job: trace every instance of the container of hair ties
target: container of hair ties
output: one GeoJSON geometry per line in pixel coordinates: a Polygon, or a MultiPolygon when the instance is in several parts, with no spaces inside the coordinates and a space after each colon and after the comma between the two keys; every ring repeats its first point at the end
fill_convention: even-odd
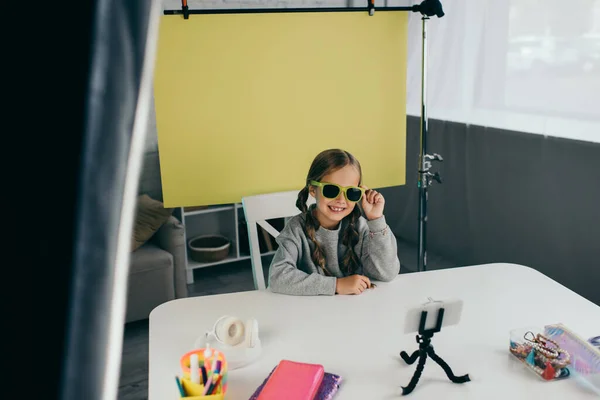
{"type": "Polygon", "coordinates": [[[509,348],[510,352],[530,370],[542,379],[548,381],[565,378],[569,376],[570,372],[568,367],[571,363],[571,354],[566,350],[560,347],[558,343],[547,335],[542,329],[529,328],[527,329],[517,329],[510,332],[510,344],[509,348]]]}
{"type": "Polygon", "coordinates": [[[542,329],[536,328],[517,329],[510,332],[510,352],[539,377],[544,380],[550,381],[569,377],[600,396],[600,349],[595,347],[597,342],[593,338],[586,340],[561,323],[545,325],[542,329]]]}

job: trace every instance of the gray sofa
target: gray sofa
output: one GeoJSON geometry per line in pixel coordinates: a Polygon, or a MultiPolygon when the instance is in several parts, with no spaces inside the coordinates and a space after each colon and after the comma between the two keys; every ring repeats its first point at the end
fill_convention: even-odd
{"type": "MultiPolygon", "coordinates": [[[[174,299],[187,297],[185,236],[183,224],[175,216],[171,216],[149,240],[139,248],[130,254],[130,264],[126,316],[125,323],[146,319],[154,308],[161,304],[174,299]]],[[[162,200],[162,192],[160,182],[160,172],[157,153],[149,153],[144,156],[144,163],[139,185],[139,195],[144,193],[157,200],[162,200]]]]}

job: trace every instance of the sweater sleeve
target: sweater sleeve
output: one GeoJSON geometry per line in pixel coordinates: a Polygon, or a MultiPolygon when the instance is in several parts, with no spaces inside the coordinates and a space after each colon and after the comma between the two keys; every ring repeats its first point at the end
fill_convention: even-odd
{"type": "Polygon", "coordinates": [[[281,235],[277,239],[279,246],[275,254],[269,269],[269,287],[271,291],[278,293],[292,295],[335,295],[336,283],[336,278],[322,275],[315,272],[310,274],[298,269],[297,264],[299,260],[299,247],[301,243],[286,235],[282,239],[281,235]]]}
{"type": "Polygon", "coordinates": [[[384,215],[380,218],[366,222],[362,227],[362,248],[361,259],[363,267],[363,273],[371,279],[386,282],[393,280],[399,274],[400,268],[400,262],[397,253],[397,244],[395,236],[387,224],[384,215]]]}

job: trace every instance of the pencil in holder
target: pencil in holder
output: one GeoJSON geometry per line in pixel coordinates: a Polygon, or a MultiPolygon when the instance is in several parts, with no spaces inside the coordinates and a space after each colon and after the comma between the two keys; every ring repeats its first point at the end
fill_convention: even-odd
{"type": "Polygon", "coordinates": [[[182,374],[181,383],[186,396],[180,398],[188,400],[224,400],[228,385],[228,367],[226,359],[223,353],[217,350],[210,348],[199,348],[191,351],[183,355],[180,359],[180,366],[182,374]],[[202,371],[200,375],[200,384],[192,382],[191,377],[191,372],[190,359],[193,354],[198,354],[199,369],[202,371]],[[210,386],[208,391],[206,387],[207,381],[210,386]]]}
{"type": "Polygon", "coordinates": [[[191,400],[224,400],[225,396],[224,392],[222,392],[222,383],[216,389],[218,392],[208,395],[210,394],[205,395],[205,385],[194,383],[186,378],[182,378],[181,381],[183,389],[186,395],[185,397],[180,397],[180,399],[191,400]]]}

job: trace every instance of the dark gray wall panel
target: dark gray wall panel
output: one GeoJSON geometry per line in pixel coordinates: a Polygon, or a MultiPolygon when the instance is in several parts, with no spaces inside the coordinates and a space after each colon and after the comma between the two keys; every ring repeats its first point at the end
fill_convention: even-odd
{"type": "MultiPolygon", "coordinates": [[[[443,185],[433,184],[429,195],[428,250],[462,265],[502,262],[520,263],[536,269],[594,302],[600,305],[600,144],[537,135],[436,120],[430,120],[428,151],[440,153],[445,161],[434,165],[434,170],[439,170],[444,180],[443,185]]],[[[417,213],[418,197],[416,168],[419,149],[419,117],[407,117],[407,168],[406,185],[382,190],[387,199],[386,216],[390,225],[398,236],[413,243],[417,242],[417,213]]]]}

